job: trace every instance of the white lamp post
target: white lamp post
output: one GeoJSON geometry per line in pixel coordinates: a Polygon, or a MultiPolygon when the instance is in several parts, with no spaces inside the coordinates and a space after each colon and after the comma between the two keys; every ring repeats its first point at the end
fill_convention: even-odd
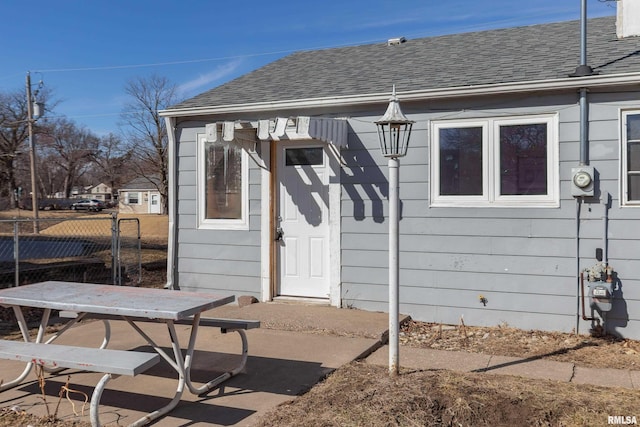
{"type": "Polygon", "coordinates": [[[399,243],[399,158],[406,155],[412,128],[414,121],[407,119],[402,112],[396,94],[394,85],[391,99],[384,115],[376,122],[382,155],[388,158],[389,180],[389,308],[389,375],[398,375],[399,371],[399,243]]]}

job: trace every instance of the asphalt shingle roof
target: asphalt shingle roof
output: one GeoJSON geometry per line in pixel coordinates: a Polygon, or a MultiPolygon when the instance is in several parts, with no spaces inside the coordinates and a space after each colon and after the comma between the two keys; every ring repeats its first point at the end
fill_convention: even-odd
{"type": "Polygon", "coordinates": [[[122,189],[129,190],[143,190],[156,189],[160,184],[159,178],[155,177],[137,177],[128,182],[124,185],[121,186],[121,191],[122,189]]]}
{"type": "MultiPolygon", "coordinates": [[[[580,60],[580,21],[563,22],[416,39],[391,47],[384,43],[294,53],[174,106],[169,109],[200,108],[261,102],[287,101],[337,96],[355,96],[385,92],[395,83],[398,91],[422,90],[564,78],[574,71],[580,60]]],[[[587,64],[601,74],[640,72],[640,36],[618,40],[616,36],[615,17],[589,19],[587,29],[587,64]]]]}

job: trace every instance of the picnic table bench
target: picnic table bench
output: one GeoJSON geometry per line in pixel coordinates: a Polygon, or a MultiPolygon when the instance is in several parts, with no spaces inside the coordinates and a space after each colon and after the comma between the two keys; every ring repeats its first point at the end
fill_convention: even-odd
{"type": "MultiPolygon", "coordinates": [[[[94,389],[90,404],[90,418],[92,426],[96,427],[100,426],[98,407],[104,389],[110,379],[123,375],[135,376],[145,371],[160,361],[160,356],[156,354],[133,351],[89,348],[73,346],[21,341],[0,340],[0,358],[10,360],[20,361],[54,369],[64,368],[95,372],[104,374],[94,389]]],[[[17,384],[13,382],[21,382],[21,378],[17,380],[3,385],[6,389],[17,384]]]]}
{"type": "MultiPolygon", "coordinates": [[[[189,377],[187,383],[193,394],[203,394],[207,392],[224,381],[241,372],[245,367],[248,357],[248,342],[245,331],[251,329],[260,328],[260,320],[229,319],[223,318],[200,317],[199,322],[199,326],[212,327],[220,328],[221,333],[233,332],[237,332],[240,336],[242,344],[241,356],[241,360],[235,368],[221,374],[217,377],[198,388],[192,387],[189,377]]],[[[93,313],[80,313],[66,310],[59,312],[59,316],[63,318],[71,318],[76,321],[92,319],[97,319],[105,321],[112,320],[122,320],[122,318],[117,316],[93,313]]],[[[144,317],[133,317],[129,316],[125,319],[135,326],[135,322],[154,322],[155,320],[144,317]]],[[[106,347],[110,336],[108,323],[105,323],[105,336],[103,341],[102,348],[106,347]]],[[[177,320],[173,324],[193,325],[193,317],[177,320]]]]}

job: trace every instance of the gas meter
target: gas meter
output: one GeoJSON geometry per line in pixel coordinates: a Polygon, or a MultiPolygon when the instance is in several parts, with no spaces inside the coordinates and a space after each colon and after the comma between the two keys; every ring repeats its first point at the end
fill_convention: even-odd
{"type": "Polygon", "coordinates": [[[587,273],[587,279],[589,283],[589,290],[588,295],[591,300],[590,304],[592,308],[600,312],[609,312],[612,308],[614,285],[613,275],[614,273],[612,267],[598,262],[595,266],[585,269],[584,272],[587,273]]]}
{"type": "Polygon", "coordinates": [[[610,311],[612,307],[613,293],[613,282],[590,282],[589,285],[589,295],[591,298],[591,306],[601,312],[606,312],[610,311]]]}

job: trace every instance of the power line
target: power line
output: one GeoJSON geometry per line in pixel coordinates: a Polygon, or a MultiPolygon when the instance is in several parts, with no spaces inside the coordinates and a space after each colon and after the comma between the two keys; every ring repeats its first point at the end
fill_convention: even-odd
{"type": "Polygon", "coordinates": [[[95,67],[62,68],[54,69],[44,69],[36,71],[41,73],[48,72],[66,72],[89,71],[94,71],[138,68],[160,66],[188,64],[219,61],[235,59],[286,54],[301,51],[309,51],[333,48],[359,45],[369,43],[380,42],[381,38],[377,40],[361,41],[347,44],[328,46],[323,46],[311,48],[294,49],[266,52],[211,58],[187,60],[140,64],[118,65],[95,67]]]}
{"type": "MultiPolygon", "coordinates": [[[[148,63],[82,67],[72,67],[66,68],[44,69],[38,70],[38,72],[47,72],[51,73],[64,72],[98,71],[106,70],[127,69],[188,64],[221,61],[226,60],[286,54],[301,51],[309,51],[361,45],[372,43],[386,42],[387,38],[381,39],[362,40],[349,43],[311,47],[295,49],[288,49],[268,52],[244,54],[211,58],[205,58],[185,60],[148,63]]],[[[507,26],[512,23],[518,23],[522,19],[508,18],[505,19],[468,24],[457,30],[456,32],[462,32],[482,30],[493,27],[497,25],[503,26],[507,26]]],[[[404,35],[411,38],[421,38],[435,35],[422,31],[404,35]]],[[[529,20],[532,16],[537,16],[541,17],[549,15],[549,12],[544,11],[528,16],[529,20]]],[[[564,9],[560,11],[553,11],[557,14],[560,13],[565,14],[569,12],[569,9],[564,9]]],[[[0,77],[1,80],[12,78],[16,75],[0,77]]]]}

